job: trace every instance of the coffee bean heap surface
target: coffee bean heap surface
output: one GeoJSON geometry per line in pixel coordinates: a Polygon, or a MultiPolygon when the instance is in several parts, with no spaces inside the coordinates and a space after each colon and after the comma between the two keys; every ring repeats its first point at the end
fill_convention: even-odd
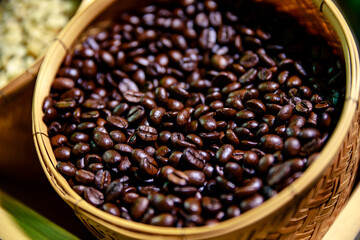
{"type": "Polygon", "coordinates": [[[300,177],[308,166],[316,159],[336,124],[341,109],[344,89],[344,75],[339,57],[321,38],[307,34],[294,20],[280,20],[280,14],[267,5],[254,6],[247,1],[201,1],[185,0],[177,5],[149,5],[134,13],[119,13],[119,19],[107,28],[85,38],[65,59],[54,80],[50,95],[44,100],[43,111],[55,157],[58,162],[56,167],[75,191],[91,204],[109,213],[125,219],[159,226],[190,227],[214,224],[237,216],[261,204],[300,177]]]}

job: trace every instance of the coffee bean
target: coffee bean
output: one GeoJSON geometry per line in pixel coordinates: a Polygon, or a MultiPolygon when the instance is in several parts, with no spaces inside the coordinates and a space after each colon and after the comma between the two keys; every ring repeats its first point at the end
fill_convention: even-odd
{"type": "Polygon", "coordinates": [[[88,153],[89,151],[90,153],[90,148],[89,144],[81,142],[78,143],[77,143],[73,146],[72,150],[72,154],[78,157],[78,156],[82,156],[88,153]]]}
{"type": "Polygon", "coordinates": [[[118,207],[114,204],[110,203],[106,203],[104,204],[103,204],[101,208],[106,212],[111,214],[115,216],[120,216],[120,211],[118,207]]]}
{"type": "Polygon", "coordinates": [[[282,150],[283,148],[283,140],[277,135],[272,134],[268,134],[263,136],[262,136],[260,140],[260,144],[265,151],[270,152],[274,152],[278,150],[282,150]]]}
{"type": "Polygon", "coordinates": [[[188,178],[187,183],[188,184],[192,186],[201,187],[205,182],[205,175],[202,171],[194,170],[187,170],[183,172],[186,174],[188,178]]]}
{"type": "Polygon", "coordinates": [[[199,46],[204,49],[211,49],[216,43],[217,36],[216,31],[212,28],[206,28],[201,31],[199,39],[199,46]]]}
{"type": "Polygon", "coordinates": [[[105,194],[105,201],[108,202],[116,201],[120,196],[122,193],[124,189],[124,186],[122,182],[117,180],[115,180],[110,183],[106,189],[105,194]]]}
{"type": "Polygon", "coordinates": [[[189,134],[186,136],[186,140],[192,143],[201,148],[203,145],[203,141],[198,135],[194,134],[189,134]]]}
{"type": "Polygon", "coordinates": [[[174,208],[174,204],[175,205],[173,200],[167,196],[163,195],[165,194],[157,193],[153,193],[155,194],[151,194],[148,198],[149,198],[150,202],[154,208],[160,212],[169,212],[174,208]]]}
{"type": "Polygon", "coordinates": [[[186,211],[187,212],[191,214],[201,214],[202,211],[201,204],[200,200],[194,197],[190,197],[186,199],[185,200],[183,204],[184,204],[184,208],[186,211]]]}
{"type": "Polygon", "coordinates": [[[190,116],[191,112],[190,114],[192,108],[187,107],[180,111],[178,115],[177,114],[177,119],[176,121],[178,126],[185,126],[188,122],[190,118],[190,116]]]}
{"type": "Polygon", "coordinates": [[[138,197],[132,205],[130,209],[130,213],[133,218],[136,219],[140,219],[144,214],[148,207],[150,202],[147,198],[143,197],[138,197]]]}
{"type": "Polygon", "coordinates": [[[309,140],[307,139],[312,139],[320,136],[320,134],[318,130],[314,128],[304,128],[300,131],[299,136],[299,138],[309,140]]]}
{"type": "Polygon", "coordinates": [[[93,182],[95,175],[91,172],[86,170],[80,169],[81,170],[77,170],[75,174],[75,179],[80,183],[87,185],[93,182]]]}
{"type": "Polygon", "coordinates": [[[119,130],[114,130],[109,133],[109,134],[111,138],[114,141],[112,142],[118,143],[122,143],[126,142],[126,137],[124,133],[119,130]]]}
{"type": "Polygon", "coordinates": [[[218,198],[212,197],[208,197],[206,196],[202,198],[201,203],[203,210],[207,213],[213,215],[217,213],[222,209],[222,205],[218,198]]]}
{"type": "Polygon", "coordinates": [[[205,163],[204,159],[195,149],[191,148],[186,148],[183,152],[183,157],[185,162],[192,168],[199,169],[199,170],[204,168],[205,163]]]}
{"type": "Polygon", "coordinates": [[[157,226],[161,226],[170,227],[174,225],[176,220],[174,216],[168,213],[163,213],[154,217],[150,220],[149,224],[157,226]]]}
{"type": "Polygon", "coordinates": [[[98,170],[95,175],[94,183],[97,189],[102,190],[107,188],[111,182],[111,176],[109,171],[100,169],[102,170],[98,170]]]}
{"type": "Polygon", "coordinates": [[[233,146],[229,144],[224,144],[216,153],[216,158],[219,163],[223,165],[224,165],[229,161],[232,156],[234,149],[234,147],[233,146]]]}
{"type": "Polygon", "coordinates": [[[245,104],[248,110],[253,112],[256,113],[261,114],[265,112],[266,112],[266,108],[264,104],[259,100],[255,99],[247,100],[245,104]]]}
{"type": "Polygon", "coordinates": [[[57,160],[58,159],[60,161],[64,161],[64,162],[70,159],[71,155],[71,149],[69,147],[63,146],[65,147],[59,147],[54,150],[54,154],[57,160]]]}
{"type": "Polygon", "coordinates": [[[231,181],[235,183],[239,183],[242,181],[243,171],[240,165],[234,162],[228,162],[224,167],[224,176],[231,181]]]}
{"type": "Polygon", "coordinates": [[[254,53],[250,51],[244,54],[240,60],[240,64],[246,68],[251,68],[257,65],[259,61],[259,56],[254,53]]]}
{"type": "Polygon", "coordinates": [[[155,108],[151,110],[149,116],[150,120],[153,124],[158,125],[160,124],[163,117],[166,111],[164,108],[160,107],[155,107],[155,108]]]}
{"type": "MultiPolygon", "coordinates": [[[[145,114],[145,110],[142,106],[138,105],[133,107],[132,107],[127,115],[127,122],[132,123],[138,121],[143,118],[145,114]]],[[[124,124],[125,124],[125,122],[121,122],[124,124]]]]}
{"type": "Polygon", "coordinates": [[[86,200],[88,202],[94,206],[98,206],[102,205],[104,201],[104,197],[102,193],[94,188],[92,187],[87,187],[84,192],[84,197],[86,200]]]}
{"type": "Polygon", "coordinates": [[[262,188],[263,184],[261,179],[256,177],[246,180],[246,182],[243,187],[238,187],[235,189],[235,193],[238,198],[243,198],[251,196],[255,194],[262,188]]]}
{"type": "Polygon", "coordinates": [[[137,134],[142,140],[147,141],[156,141],[158,137],[158,134],[156,129],[152,127],[144,125],[140,125],[137,130],[137,134]]]}
{"type": "Polygon", "coordinates": [[[199,117],[199,122],[202,127],[207,131],[209,132],[213,131],[217,128],[216,121],[213,117],[206,115],[199,117]]]}
{"type": "Polygon", "coordinates": [[[100,132],[95,132],[93,136],[93,140],[96,146],[99,148],[104,150],[112,148],[114,144],[111,138],[108,134],[100,132]]]}
{"type": "Polygon", "coordinates": [[[301,144],[297,138],[291,137],[287,139],[286,140],[284,143],[284,150],[285,154],[289,155],[290,156],[294,156],[298,154],[300,150],[301,146],[301,144]]]}
{"type": "Polygon", "coordinates": [[[128,121],[126,119],[119,116],[108,116],[107,118],[107,122],[113,127],[120,129],[126,129],[128,126],[128,121]]]}
{"type": "Polygon", "coordinates": [[[285,164],[276,164],[276,165],[270,168],[268,172],[267,180],[271,187],[272,186],[276,185],[282,182],[290,175],[291,171],[291,169],[289,165],[285,164]]]}
{"type": "Polygon", "coordinates": [[[72,89],[75,85],[75,83],[73,79],[64,77],[57,77],[59,78],[55,78],[53,84],[52,83],[52,88],[56,90],[67,90],[72,89]]]}
{"type": "MultiPolygon", "coordinates": [[[[118,20],[92,36],[85,37],[72,52],[68,53],[54,80],[50,95],[43,100],[43,121],[48,127],[48,133],[57,163],[56,168],[68,181],[70,186],[90,203],[109,213],[127,220],[160,226],[181,227],[193,227],[214,224],[239,215],[259,205],[265,200],[274,196],[302,175],[311,162],[315,161],[337,123],[340,109],[343,104],[343,70],[337,55],[322,39],[303,34],[304,30],[286,20],[277,12],[267,8],[268,25],[281,29],[264,28],[260,18],[253,19],[245,4],[235,4],[230,11],[214,0],[201,1],[184,0],[168,9],[155,4],[143,7],[137,11],[120,13],[118,20]],[[290,47],[278,35],[283,32],[291,36],[290,47]],[[242,17],[235,13],[240,5],[242,9],[242,17]],[[244,26],[244,18],[252,28],[244,26]]],[[[261,4],[249,4],[262,12],[261,4]]]]}
{"type": "Polygon", "coordinates": [[[264,197],[259,194],[254,194],[254,195],[241,201],[240,204],[240,208],[242,212],[244,212],[254,208],[260,205],[264,202],[264,197]]]}
{"type": "Polygon", "coordinates": [[[71,177],[75,176],[75,174],[77,170],[74,165],[70,164],[71,163],[62,162],[58,162],[58,164],[56,166],[57,170],[63,174],[71,177]]]}
{"type": "Polygon", "coordinates": [[[115,150],[120,153],[124,155],[130,155],[133,149],[132,147],[126,144],[118,143],[120,144],[116,144],[114,147],[115,150]]]}

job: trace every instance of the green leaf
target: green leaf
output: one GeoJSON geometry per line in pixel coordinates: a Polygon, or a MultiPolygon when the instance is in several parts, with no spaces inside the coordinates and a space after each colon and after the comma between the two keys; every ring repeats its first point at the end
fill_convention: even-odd
{"type": "Polygon", "coordinates": [[[5,194],[1,193],[0,203],[2,208],[12,216],[14,220],[17,224],[30,239],[43,240],[49,239],[54,240],[67,240],[78,239],[77,237],[42,216],[24,205],[16,200],[5,194]]]}

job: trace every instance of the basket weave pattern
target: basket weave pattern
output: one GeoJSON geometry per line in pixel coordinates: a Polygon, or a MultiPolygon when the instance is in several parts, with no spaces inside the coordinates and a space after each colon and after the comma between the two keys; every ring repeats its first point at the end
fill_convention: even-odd
{"type": "MultiPolygon", "coordinates": [[[[144,239],[150,240],[155,239],[209,239],[216,240],[265,239],[321,239],[325,234],[343,207],[350,194],[358,166],[360,136],[359,132],[360,118],[360,110],[358,102],[358,85],[357,72],[352,72],[348,69],[355,67],[357,71],[359,66],[357,61],[352,67],[347,65],[348,71],[352,73],[347,80],[348,86],[347,90],[357,88],[348,93],[345,103],[347,116],[345,116],[347,124],[345,128],[343,123],[341,131],[344,137],[336,141],[342,141],[335,153],[320,159],[328,161],[327,167],[321,170],[321,175],[299,192],[292,184],[280,194],[287,194],[291,200],[287,201],[278,201],[280,206],[274,211],[269,211],[261,218],[248,218],[249,223],[240,223],[240,218],[244,217],[252,212],[239,216],[239,223],[234,219],[229,220],[230,224],[222,223],[210,228],[203,227],[198,230],[184,229],[167,230],[142,224],[130,222],[110,216],[93,207],[75,193],[68,185],[66,181],[55,169],[56,162],[51,149],[44,125],[36,120],[33,126],[35,144],[37,148],[40,161],[50,182],[61,197],[73,208],[75,213],[92,233],[99,239],[119,239],[123,240],[144,239]]],[[[344,44],[321,13],[322,8],[326,5],[326,1],[296,0],[281,1],[275,0],[255,0],[259,2],[269,2],[275,4],[279,11],[290,13],[314,32],[320,33],[335,47],[340,51],[344,44]]],[[[68,48],[63,46],[73,46],[74,42],[69,41],[60,38],[57,43],[64,55],[68,48]]],[[[94,10],[103,3],[108,6],[115,1],[109,0],[107,1],[97,1],[91,6],[94,10]]],[[[42,89],[41,97],[45,96],[50,89],[50,84],[47,84],[48,89],[42,89]]],[[[41,120],[41,109],[34,113],[41,120]]],[[[92,16],[90,10],[86,17],[92,16]]],[[[254,209],[256,213],[261,215],[261,212],[254,209]]],[[[42,98],[37,102],[42,102],[42,98]]],[[[347,46],[351,48],[355,46],[347,46]]]]}

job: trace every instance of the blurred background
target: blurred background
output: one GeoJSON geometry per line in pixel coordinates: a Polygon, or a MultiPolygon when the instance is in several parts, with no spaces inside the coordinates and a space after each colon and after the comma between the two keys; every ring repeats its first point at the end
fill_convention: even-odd
{"type": "Polygon", "coordinates": [[[353,31],[357,37],[358,41],[360,38],[360,0],[336,0],[336,1],[342,10],[343,14],[344,14],[347,21],[351,26],[353,31]]]}

